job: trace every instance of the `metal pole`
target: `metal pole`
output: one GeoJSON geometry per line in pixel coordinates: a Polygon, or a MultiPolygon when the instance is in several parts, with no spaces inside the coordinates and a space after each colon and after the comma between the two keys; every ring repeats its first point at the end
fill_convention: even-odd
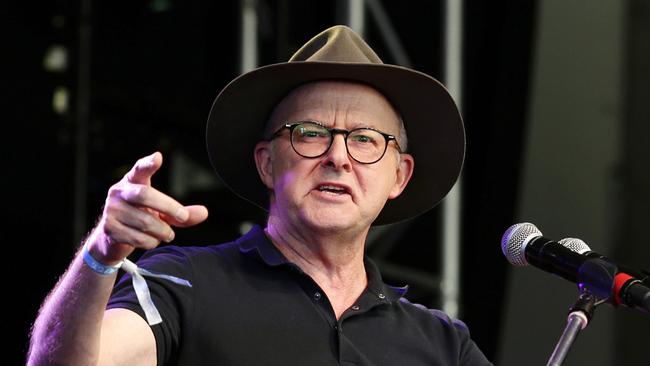
{"type": "Polygon", "coordinates": [[[347,0],[347,25],[351,28],[356,32],[363,37],[365,36],[365,13],[364,0],[347,0]]]}
{"type": "MultiPolygon", "coordinates": [[[[359,2],[365,3],[370,15],[377,25],[382,38],[385,42],[389,52],[394,59],[396,64],[406,67],[412,67],[410,60],[398,37],[396,32],[382,4],[377,0],[367,0],[359,2]]],[[[367,245],[373,245],[374,241],[388,232],[394,232],[395,229],[389,225],[372,228],[367,241],[367,245]]],[[[353,16],[348,16],[348,20],[354,18],[353,16]]],[[[365,18],[365,13],[360,16],[365,18]]],[[[360,33],[362,37],[366,34],[360,33]]],[[[351,5],[351,0],[347,3],[351,5]]],[[[365,6],[361,9],[365,11],[365,6]]],[[[351,28],[356,29],[351,26],[351,28]]]]}
{"type": "MultiPolygon", "coordinates": [[[[552,354],[546,366],[560,366],[564,361],[570,348],[581,330],[585,328],[593,317],[597,305],[595,297],[590,292],[586,291],[581,293],[578,299],[570,309],[565,329],[552,354]]],[[[601,301],[597,304],[600,304],[604,301],[601,301]]]]}
{"type": "Polygon", "coordinates": [[[371,14],[378,26],[379,31],[387,45],[389,51],[394,59],[396,64],[406,67],[412,67],[410,60],[398,37],[396,32],[385,10],[379,0],[366,0],[366,4],[371,14]]]}
{"type": "Polygon", "coordinates": [[[560,366],[564,361],[571,346],[577,337],[580,331],[586,326],[588,321],[582,313],[577,311],[570,314],[567,320],[567,324],[563,333],[546,366],[560,366]]]}
{"type": "MultiPolygon", "coordinates": [[[[442,235],[442,246],[441,255],[442,267],[441,284],[442,310],[452,317],[457,317],[459,312],[460,291],[460,231],[461,209],[461,178],[443,202],[442,235]]],[[[445,53],[445,76],[446,86],[460,107],[462,54],[462,0],[448,0],[446,6],[445,53]]],[[[366,0],[366,4],[397,64],[407,67],[412,67],[411,63],[406,52],[400,42],[387,14],[378,0],[366,0]]]]}
{"type": "MultiPolygon", "coordinates": [[[[442,310],[452,317],[457,317],[459,313],[460,295],[460,275],[461,265],[460,260],[462,200],[461,194],[462,188],[462,176],[447,196],[442,205],[443,212],[442,239],[442,310]]],[[[445,66],[444,81],[449,91],[460,109],[462,92],[462,27],[463,5],[461,0],[446,0],[445,29],[445,66]]]]}
{"type": "Polygon", "coordinates": [[[256,0],[241,0],[241,39],[240,43],[241,47],[240,52],[240,72],[244,73],[258,67],[258,49],[257,26],[258,21],[257,17],[256,0]]]}

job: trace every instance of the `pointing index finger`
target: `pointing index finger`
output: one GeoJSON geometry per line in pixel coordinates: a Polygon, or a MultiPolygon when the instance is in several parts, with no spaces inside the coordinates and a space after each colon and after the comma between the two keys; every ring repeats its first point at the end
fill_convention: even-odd
{"type": "Polygon", "coordinates": [[[125,176],[125,177],[129,182],[138,184],[151,185],[151,178],[156,171],[161,167],[163,159],[161,153],[156,151],[152,154],[148,156],[142,158],[137,161],[131,169],[125,176]]]}
{"type": "Polygon", "coordinates": [[[190,214],[187,209],[173,198],[165,194],[150,186],[138,184],[131,184],[120,191],[119,194],[125,201],[135,206],[151,209],[159,213],[170,217],[174,217],[178,222],[184,222],[189,219],[190,214]]]}

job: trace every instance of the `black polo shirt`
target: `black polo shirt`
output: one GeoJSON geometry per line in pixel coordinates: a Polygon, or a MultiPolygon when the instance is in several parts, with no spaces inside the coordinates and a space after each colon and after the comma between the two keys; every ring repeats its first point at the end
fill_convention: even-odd
{"type": "MultiPolygon", "coordinates": [[[[297,266],[289,262],[266,237],[260,227],[256,227],[235,242],[205,247],[162,247],[146,252],[138,262],[140,267],[186,279],[192,283],[192,287],[184,287],[165,280],[147,278],[152,297],[163,319],[163,323],[152,326],[156,341],[158,364],[201,365],[437,365],[490,365],[470,337],[466,326],[460,321],[452,320],[442,312],[411,303],[402,298],[406,288],[395,288],[384,284],[374,263],[366,258],[365,263],[369,284],[356,303],[337,320],[327,296],[312,279],[297,266]]],[[[107,308],[129,308],[144,317],[132,287],[130,276],[126,275],[117,283],[107,308]]]]}

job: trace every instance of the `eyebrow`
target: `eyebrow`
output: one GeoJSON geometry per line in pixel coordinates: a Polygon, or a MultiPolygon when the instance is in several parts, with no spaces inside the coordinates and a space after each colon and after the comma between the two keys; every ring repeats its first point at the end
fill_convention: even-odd
{"type": "MultiPolygon", "coordinates": [[[[368,128],[383,131],[383,130],[379,128],[375,125],[362,122],[354,122],[350,128],[350,130],[361,128],[368,128]]],[[[298,119],[290,121],[287,123],[306,122],[304,121],[314,122],[329,128],[333,128],[333,125],[330,123],[326,123],[321,121],[317,119],[307,118],[303,119],[298,119]]]]}

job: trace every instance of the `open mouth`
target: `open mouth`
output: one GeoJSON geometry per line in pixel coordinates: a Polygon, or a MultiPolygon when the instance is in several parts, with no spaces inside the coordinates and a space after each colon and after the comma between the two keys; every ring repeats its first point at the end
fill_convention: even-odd
{"type": "Polygon", "coordinates": [[[317,187],[318,191],[331,193],[336,195],[349,194],[348,190],[344,187],[331,185],[322,185],[317,187]]]}

